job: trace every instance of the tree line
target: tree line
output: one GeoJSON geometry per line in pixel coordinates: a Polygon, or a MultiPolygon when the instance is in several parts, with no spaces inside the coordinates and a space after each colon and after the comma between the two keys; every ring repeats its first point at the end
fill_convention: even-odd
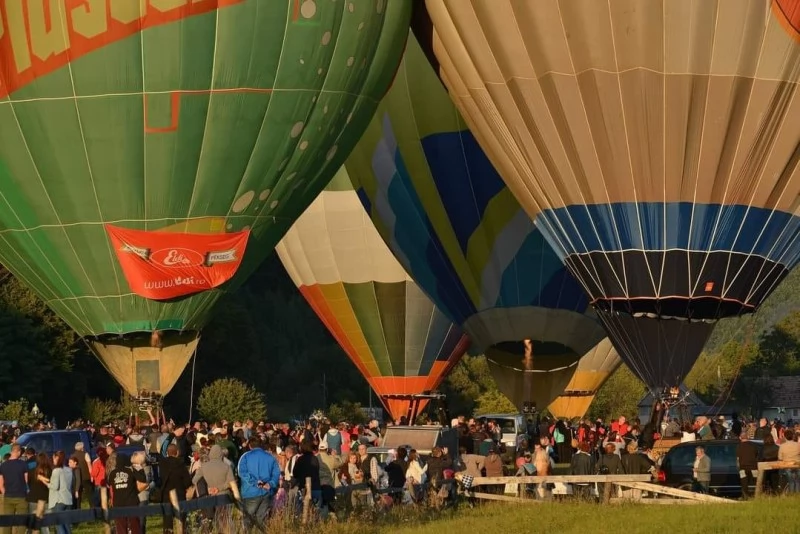
{"type": "MultiPolygon", "coordinates": [[[[220,377],[240,380],[262,394],[271,420],[289,420],[322,408],[352,413],[360,406],[380,405],[367,383],[298,292],[275,255],[266,261],[239,289],[221,298],[215,315],[205,329],[194,361],[190,363],[165,401],[165,410],[178,421],[197,416],[197,402],[202,388],[220,377]]],[[[4,269],[0,274],[0,401],[25,398],[62,424],[88,411],[99,415],[113,410],[108,403],[122,400],[121,390],[78,336],[31,291],[4,269]],[[85,399],[93,399],[84,410],[85,399]]],[[[791,274],[756,314],[722,321],[685,383],[709,402],[724,395],[732,402],[768,401],[769,397],[758,390],[759,382],[741,378],[800,374],[800,314],[797,310],[800,276],[791,274]]],[[[514,406],[498,391],[483,356],[465,356],[441,386],[453,413],[512,411],[514,406]]],[[[589,415],[605,417],[635,413],[638,400],[644,393],[644,386],[624,366],[600,389],[589,415]]],[[[130,410],[119,403],[115,409],[130,410]]]]}

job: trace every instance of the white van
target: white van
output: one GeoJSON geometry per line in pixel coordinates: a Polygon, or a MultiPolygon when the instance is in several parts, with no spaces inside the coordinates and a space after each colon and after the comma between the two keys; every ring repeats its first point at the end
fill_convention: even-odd
{"type": "Polygon", "coordinates": [[[501,428],[501,443],[507,447],[516,448],[520,436],[527,436],[527,424],[525,416],[519,413],[510,413],[506,414],[487,414],[475,416],[475,419],[483,423],[489,421],[493,421],[501,428]]]}

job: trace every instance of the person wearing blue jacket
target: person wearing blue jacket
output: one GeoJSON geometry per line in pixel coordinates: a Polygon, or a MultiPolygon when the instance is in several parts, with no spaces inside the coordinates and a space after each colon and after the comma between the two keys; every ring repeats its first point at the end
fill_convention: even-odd
{"type": "Polygon", "coordinates": [[[253,521],[257,521],[261,524],[265,523],[271,507],[272,500],[278,488],[280,480],[280,468],[275,458],[270,454],[261,448],[261,440],[256,437],[251,437],[248,442],[248,452],[242,455],[238,463],[238,471],[241,482],[241,488],[240,492],[244,507],[244,528],[249,531],[253,525],[253,521]]]}

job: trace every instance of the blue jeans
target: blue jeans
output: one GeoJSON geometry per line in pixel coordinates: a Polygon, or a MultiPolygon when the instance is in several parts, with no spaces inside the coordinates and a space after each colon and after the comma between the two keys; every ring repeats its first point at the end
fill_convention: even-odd
{"type": "Polygon", "coordinates": [[[94,486],[93,489],[92,497],[91,501],[92,507],[97,508],[101,507],[101,486],[94,486]]]}
{"type": "Polygon", "coordinates": [[[257,497],[243,499],[244,513],[243,521],[245,530],[252,529],[254,522],[263,525],[265,524],[272,504],[272,498],[269,494],[257,497]]]}
{"type": "MultiPolygon", "coordinates": [[[[72,534],[72,529],[69,523],[65,524],[56,525],[56,534],[72,534]]],[[[57,503],[54,508],[51,509],[50,512],[57,512],[66,511],[72,507],[62,503],[57,503]]]]}
{"type": "Polygon", "coordinates": [[[786,478],[787,482],[787,486],[786,491],[791,493],[795,493],[800,491],[800,471],[796,470],[783,470],[783,474],[786,478]]]}

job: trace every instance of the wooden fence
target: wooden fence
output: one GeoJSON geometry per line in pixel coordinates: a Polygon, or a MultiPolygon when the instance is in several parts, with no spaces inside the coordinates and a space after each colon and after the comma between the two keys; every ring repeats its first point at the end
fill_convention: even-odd
{"type": "Polygon", "coordinates": [[[99,508],[94,508],[45,513],[46,501],[38,501],[36,513],[25,515],[0,515],[0,527],[23,527],[29,530],[39,530],[43,527],[49,527],[68,524],[72,525],[83,523],[100,521],[104,523],[104,532],[111,533],[111,524],[115,519],[128,518],[162,517],[165,522],[174,521],[174,531],[178,534],[182,533],[183,523],[174,519],[184,517],[191,512],[234,504],[236,501],[233,495],[212,496],[178,502],[177,495],[173,490],[170,503],[150,504],[145,506],[125,507],[107,507],[107,498],[103,498],[104,505],[99,508]]]}
{"type": "Polygon", "coordinates": [[[619,486],[627,489],[638,490],[631,493],[630,499],[639,502],[655,502],[655,499],[641,499],[641,491],[657,494],[665,495],[679,499],[665,502],[675,503],[685,501],[725,503],[736,502],[724,498],[673,488],[652,483],[652,477],[648,474],[637,475],[623,474],[616,475],[568,475],[534,476],[486,477],[474,477],[470,490],[478,486],[518,485],[517,496],[512,496],[472,491],[468,494],[475,498],[511,502],[535,503],[544,501],[524,498],[522,488],[529,484],[553,484],[558,483],[578,485],[585,485],[602,484],[602,491],[601,500],[605,503],[612,502],[614,487],[619,486]]]}
{"type": "Polygon", "coordinates": [[[795,462],[775,461],[770,462],[758,462],[758,468],[756,482],[755,494],[756,498],[762,497],[765,483],[765,478],[768,471],[775,470],[784,470],[795,471],[800,470],[800,463],[795,462]]]}

